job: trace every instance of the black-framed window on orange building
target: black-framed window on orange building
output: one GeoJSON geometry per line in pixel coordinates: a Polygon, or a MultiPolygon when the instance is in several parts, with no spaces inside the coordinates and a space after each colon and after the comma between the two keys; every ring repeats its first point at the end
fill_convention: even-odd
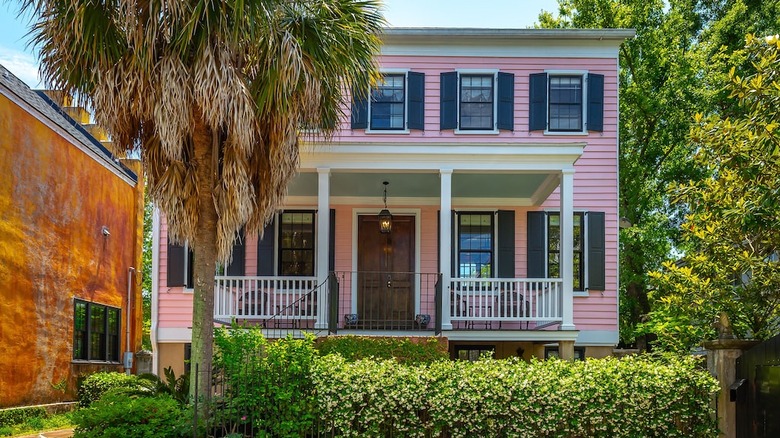
{"type": "Polygon", "coordinates": [[[315,221],[315,213],[311,211],[287,211],[279,214],[279,276],[315,276],[314,263],[315,255],[315,235],[314,231],[315,221]]]}
{"type": "Polygon", "coordinates": [[[74,324],[73,357],[76,360],[111,362],[119,362],[121,313],[119,308],[112,307],[76,299],[74,303],[74,324]]]}

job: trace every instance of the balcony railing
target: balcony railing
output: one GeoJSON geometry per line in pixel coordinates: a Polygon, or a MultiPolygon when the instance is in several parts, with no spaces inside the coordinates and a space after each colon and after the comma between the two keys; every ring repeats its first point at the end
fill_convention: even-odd
{"type": "Polygon", "coordinates": [[[215,320],[225,323],[236,322],[261,326],[267,329],[313,330],[321,312],[327,311],[328,317],[321,315],[319,330],[327,329],[332,333],[342,330],[371,331],[440,331],[444,313],[449,313],[453,329],[502,330],[518,330],[537,329],[562,322],[563,293],[561,279],[510,279],[458,278],[451,279],[449,291],[445,288],[442,294],[441,274],[406,272],[374,272],[341,271],[331,273],[328,282],[318,285],[315,277],[243,277],[215,276],[215,320]],[[443,293],[449,293],[449,308],[442,308],[443,293]]]}
{"type": "Polygon", "coordinates": [[[450,299],[450,312],[453,328],[458,329],[482,328],[491,329],[529,329],[562,321],[562,279],[497,279],[475,278],[455,278],[451,280],[450,299]]]}
{"type": "Polygon", "coordinates": [[[215,276],[215,293],[214,314],[215,320],[223,322],[235,322],[260,325],[267,328],[279,327],[300,328],[313,328],[318,312],[317,297],[318,293],[316,277],[249,277],[215,276]]]}
{"type": "Polygon", "coordinates": [[[339,298],[337,306],[331,308],[331,312],[335,311],[338,318],[336,329],[373,330],[401,330],[405,331],[422,330],[433,331],[440,321],[436,306],[436,292],[440,277],[438,273],[397,272],[339,271],[333,273],[338,291],[331,289],[329,293],[338,293],[339,298]]]}

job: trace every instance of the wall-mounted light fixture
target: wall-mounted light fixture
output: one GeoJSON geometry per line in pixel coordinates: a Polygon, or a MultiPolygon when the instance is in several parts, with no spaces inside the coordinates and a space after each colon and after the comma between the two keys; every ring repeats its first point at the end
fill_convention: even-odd
{"type": "Polygon", "coordinates": [[[107,238],[110,236],[110,232],[107,226],[105,225],[104,224],[101,228],[101,232],[104,237],[107,238]]]}
{"type": "Polygon", "coordinates": [[[387,234],[391,232],[392,226],[392,216],[387,207],[387,187],[389,184],[389,182],[385,181],[383,182],[384,188],[384,193],[383,197],[384,205],[384,209],[380,211],[378,216],[380,228],[380,232],[383,234],[387,234]]]}

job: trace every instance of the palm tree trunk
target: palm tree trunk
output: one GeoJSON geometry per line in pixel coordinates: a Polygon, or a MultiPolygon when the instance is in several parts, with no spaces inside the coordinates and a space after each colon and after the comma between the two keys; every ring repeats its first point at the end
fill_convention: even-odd
{"type": "Polygon", "coordinates": [[[216,270],[217,251],[216,247],[217,213],[212,195],[216,182],[216,168],[214,162],[214,153],[212,141],[212,134],[201,118],[196,115],[193,139],[195,173],[197,181],[199,215],[193,244],[194,260],[193,280],[194,284],[191,361],[190,394],[202,401],[210,391],[213,351],[213,337],[214,277],[216,270]],[[199,373],[194,374],[196,363],[199,373]],[[197,381],[197,395],[194,389],[197,381]]]}

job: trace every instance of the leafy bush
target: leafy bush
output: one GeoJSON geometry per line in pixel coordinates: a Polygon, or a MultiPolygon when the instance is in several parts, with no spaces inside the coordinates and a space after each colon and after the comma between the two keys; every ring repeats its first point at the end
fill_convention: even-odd
{"type": "Polygon", "coordinates": [[[349,361],[371,358],[382,360],[387,359],[394,359],[399,362],[406,363],[428,363],[439,360],[445,360],[450,357],[445,344],[441,343],[438,338],[431,337],[411,339],[402,337],[371,337],[349,336],[332,336],[325,338],[319,339],[315,345],[322,355],[339,354],[349,361]]]}
{"type": "Polygon", "coordinates": [[[317,354],[313,347],[313,339],[310,335],[303,339],[288,338],[271,342],[266,341],[259,330],[250,328],[237,330],[218,329],[215,335],[216,354],[214,365],[223,372],[226,398],[216,401],[215,420],[229,431],[234,430],[235,426],[249,421],[256,430],[255,435],[266,433],[276,436],[299,436],[311,429],[316,417],[316,404],[310,377],[312,365],[317,354]]]}
{"type": "Polygon", "coordinates": [[[74,434],[74,438],[97,438],[124,437],[133,438],[176,437],[188,435],[191,431],[191,417],[186,416],[178,402],[169,395],[163,394],[152,396],[128,396],[121,388],[107,391],[99,400],[93,402],[90,407],[82,409],[74,413],[73,418],[77,426],[74,434]]]}
{"type": "Polygon", "coordinates": [[[618,437],[703,437],[718,436],[709,405],[710,394],[717,390],[717,383],[705,372],[698,370],[694,359],[611,358],[581,362],[569,362],[557,360],[524,362],[520,360],[485,360],[474,363],[442,361],[428,365],[410,367],[390,361],[364,361],[350,362],[339,356],[324,356],[317,361],[311,372],[323,422],[336,428],[336,433],[345,436],[491,436],[618,437]]]}
{"type": "Polygon", "coordinates": [[[32,407],[26,407],[0,410],[0,426],[10,426],[23,423],[32,418],[37,417],[44,417],[49,416],[43,407],[37,406],[32,407]]]}
{"type": "Polygon", "coordinates": [[[96,401],[107,391],[114,388],[120,388],[137,389],[148,385],[148,381],[140,379],[134,375],[128,375],[116,372],[98,372],[88,376],[81,381],[78,390],[78,396],[80,407],[89,407],[92,403],[96,401]]]}

